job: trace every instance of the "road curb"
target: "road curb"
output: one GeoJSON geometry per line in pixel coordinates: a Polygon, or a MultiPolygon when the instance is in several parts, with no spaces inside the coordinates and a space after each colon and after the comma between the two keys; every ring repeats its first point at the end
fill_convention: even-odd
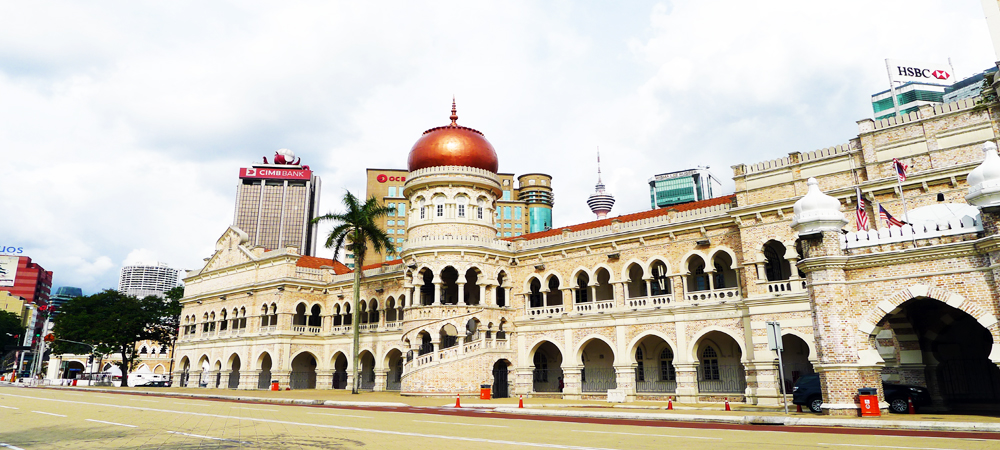
{"type": "MultiPolygon", "coordinates": [[[[913,421],[814,417],[797,417],[750,415],[716,415],[649,413],[626,411],[589,411],[558,409],[536,409],[550,407],[541,405],[530,408],[521,408],[509,406],[478,404],[468,404],[467,408],[490,409],[498,413],[533,416],[567,417],[607,419],[714,423],[746,425],[767,425],[837,427],[872,429],[928,431],[975,432],[1000,433],[1000,423],[964,422],[913,421]]],[[[38,386],[43,388],[75,391],[200,399],[209,399],[272,404],[365,407],[411,407],[403,402],[374,402],[277,398],[188,393],[176,393],[141,391],[122,391],[115,389],[77,388],[65,386],[38,386]]]]}
{"type": "Polygon", "coordinates": [[[1000,432],[1000,424],[994,423],[960,422],[902,421],[871,420],[861,419],[809,418],[753,415],[739,416],[698,415],[694,414],[666,414],[623,412],[548,410],[513,408],[497,408],[493,411],[504,413],[543,416],[593,418],[610,419],[670,421],[691,422],[705,422],[758,425],[812,426],[902,430],[929,431],[988,432],[1000,432]]]}

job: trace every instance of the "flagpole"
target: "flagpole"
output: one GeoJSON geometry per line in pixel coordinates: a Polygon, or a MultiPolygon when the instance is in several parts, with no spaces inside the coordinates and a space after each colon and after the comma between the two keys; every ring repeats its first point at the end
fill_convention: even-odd
{"type": "MultiPolygon", "coordinates": [[[[897,185],[899,188],[902,205],[904,213],[903,213],[907,220],[904,224],[905,225],[910,223],[910,219],[908,215],[905,197],[901,181],[897,172],[897,185]]],[[[915,238],[913,234],[911,234],[913,247],[916,247],[916,243],[915,238]]],[[[894,172],[898,170],[894,163],[894,172]]],[[[915,228],[913,231],[915,232],[915,228]]]]}
{"type": "Polygon", "coordinates": [[[893,102],[895,117],[900,117],[900,111],[898,101],[896,94],[896,90],[895,85],[890,66],[889,59],[885,59],[886,67],[890,83],[890,94],[892,98],[893,102]]]}

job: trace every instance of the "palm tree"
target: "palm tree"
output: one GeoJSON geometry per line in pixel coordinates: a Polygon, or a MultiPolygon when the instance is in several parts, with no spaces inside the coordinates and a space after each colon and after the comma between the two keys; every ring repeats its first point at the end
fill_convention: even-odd
{"type": "Polygon", "coordinates": [[[345,247],[354,254],[354,269],[352,331],[353,336],[352,367],[353,380],[352,393],[358,394],[359,352],[359,323],[360,285],[368,243],[371,242],[371,249],[380,254],[392,255],[396,253],[394,244],[385,231],[376,224],[376,220],[387,215],[393,208],[380,205],[374,195],[361,205],[358,199],[348,191],[342,200],[347,212],[340,214],[327,214],[313,219],[313,223],[324,221],[333,221],[335,225],[325,243],[325,247],[334,250],[332,260],[336,260],[339,255],[341,248],[345,247]]]}

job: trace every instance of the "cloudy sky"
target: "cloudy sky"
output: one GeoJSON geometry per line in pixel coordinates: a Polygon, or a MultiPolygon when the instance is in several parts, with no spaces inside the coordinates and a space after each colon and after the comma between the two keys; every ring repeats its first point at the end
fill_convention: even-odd
{"type": "Polygon", "coordinates": [[[844,143],[857,134],[856,120],[872,117],[870,95],[887,87],[884,58],[952,62],[959,78],[987,69],[995,59],[979,0],[840,1],[836,2],[703,0],[667,2],[466,2],[4,2],[0,15],[0,246],[16,245],[54,274],[54,286],[81,286],[87,293],[116,286],[119,267],[125,262],[159,260],[180,268],[195,269],[212,251],[214,242],[232,221],[238,168],[290,147],[323,178],[322,210],[336,209],[345,190],[363,194],[365,168],[404,168],[408,150],[424,129],[446,124],[452,95],[457,97],[461,124],[481,130],[498,150],[502,172],[544,172],[554,176],[556,227],[593,219],[585,201],[596,181],[595,151],[601,147],[605,183],[617,199],[613,215],[649,209],[647,178],[659,173],[708,164],[731,193],[732,164],[755,162],[844,143]]]}

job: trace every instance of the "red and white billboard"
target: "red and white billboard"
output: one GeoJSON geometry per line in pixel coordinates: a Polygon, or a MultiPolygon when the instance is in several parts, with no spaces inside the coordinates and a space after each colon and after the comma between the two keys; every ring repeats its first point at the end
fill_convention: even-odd
{"type": "Polygon", "coordinates": [[[305,169],[291,169],[269,168],[240,168],[240,179],[276,179],[299,180],[311,180],[311,170],[305,169]]]}
{"type": "Polygon", "coordinates": [[[887,68],[891,82],[920,82],[936,84],[949,85],[954,83],[953,71],[949,63],[937,63],[919,62],[890,59],[886,59],[887,68]]]}

